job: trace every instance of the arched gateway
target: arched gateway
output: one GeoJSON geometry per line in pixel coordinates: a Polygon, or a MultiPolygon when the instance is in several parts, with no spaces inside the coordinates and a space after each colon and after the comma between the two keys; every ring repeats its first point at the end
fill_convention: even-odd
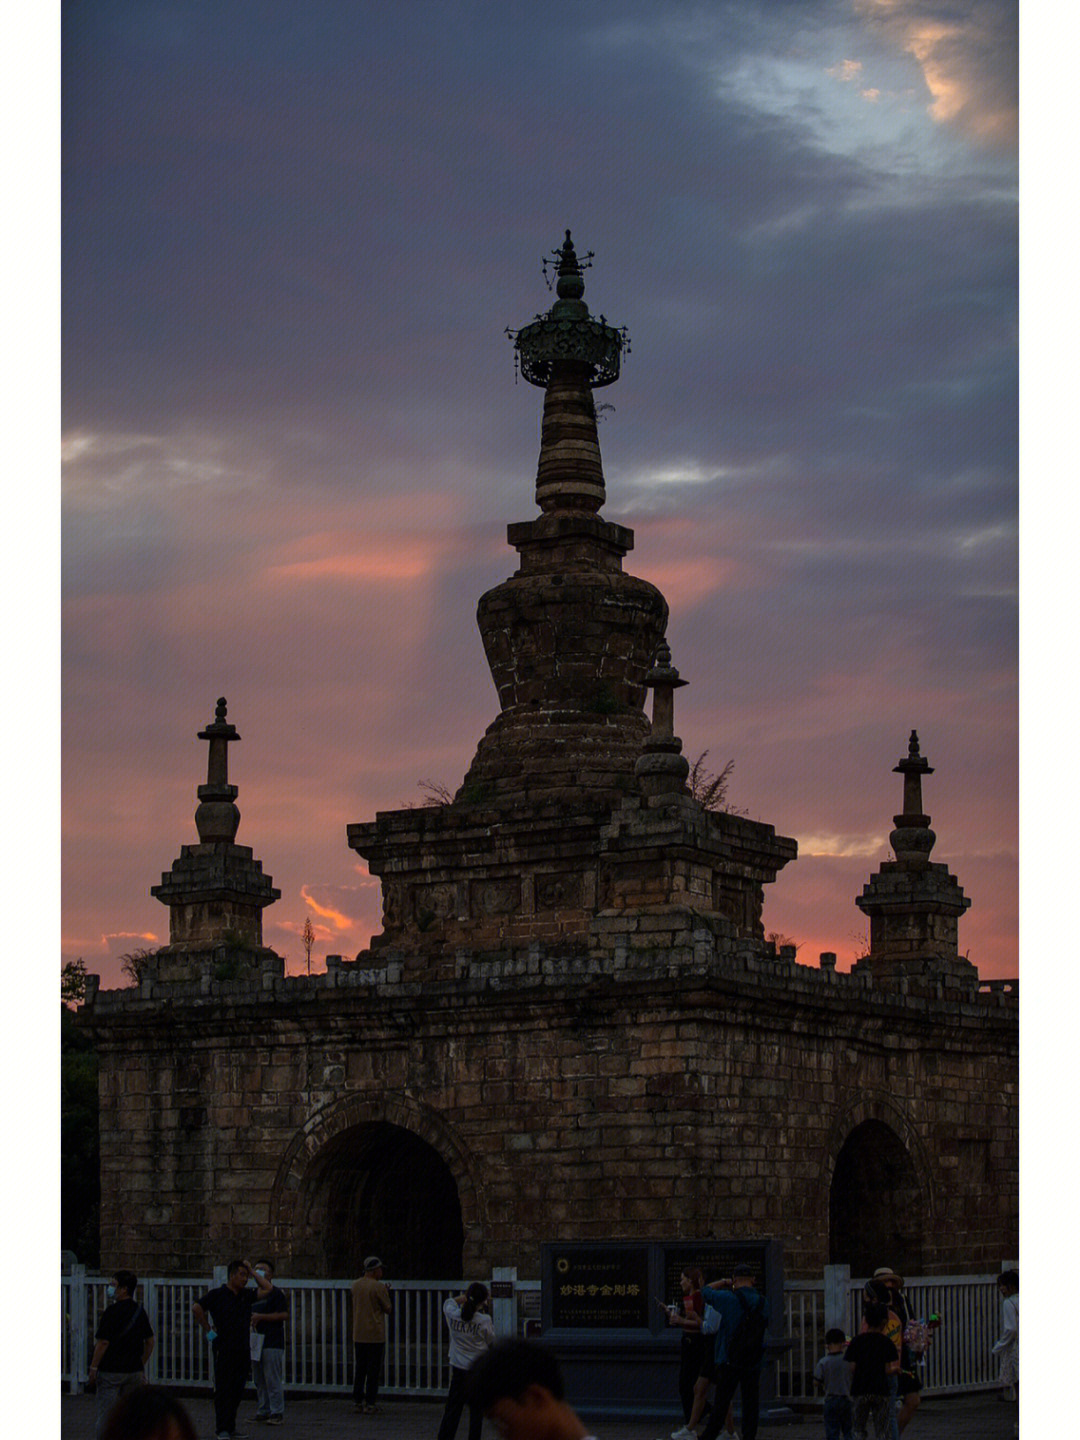
{"type": "Polygon", "coordinates": [[[274,1228],[287,1252],[292,1271],[330,1279],[360,1275],[365,1257],[375,1252],[384,1260],[388,1273],[399,1279],[457,1278],[465,1274],[465,1217],[475,1220],[475,1191],[464,1152],[435,1114],[402,1096],[382,1103],[350,1096],[318,1113],[295,1138],[281,1166],[273,1197],[274,1228]]]}
{"type": "Polygon", "coordinates": [[[463,1273],[463,1230],[458,1189],[450,1168],[431,1145],[403,1127],[376,1121],[345,1132],[327,1146],[310,1169],[297,1233],[292,1267],[310,1275],[359,1276],[365,1256],[375,1253],[384,1259],[390,1273],[401,1279],[457,1277],[463,1273]]]}
{"type": "Polygon", "coordinates": [[[848,1264],[853,1275],[869,1277],[878,1266],[890,1264],[904,1274],[922,1273],[926,1207],[914,1160],[896,1131],[881,1119],[870,1118],[855,1126],[844,1142],[837,1157],[829,1194],[829,1250],[831,1264],[848,1264]]]}

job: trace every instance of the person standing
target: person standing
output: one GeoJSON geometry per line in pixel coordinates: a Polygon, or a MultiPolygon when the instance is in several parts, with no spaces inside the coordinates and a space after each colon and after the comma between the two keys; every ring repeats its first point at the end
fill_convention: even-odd
{"type": "Polygon", "coordinates": [[[826,1353],[815,1365],[814,1380],[824,1395],[823,1412],[825,1440],[852,1440],[853,1419],[851,1393],[852,1368],[845,1358],[847,1342],[843,1329],[831,1328],[825,1334],[826,1353]]]}
{"type": "Polygon", "coordinates": [[[760,1379],[769,1311],[766,1298],[754,1288],[755,1273],[753,1267],[742,1263],[733,1270],[731,1289],[726,1289],[722,1280],[704,1287],[702,1293],[705,1304],[720,1312],[720,1324],[716,1334],[714,1360],[716,1390],[712,1410],[701,1440],[717,1440],[736,1391],[741,1392],[743,1440],[756,1440],[760,1400],[760,1379]]]}
{"type": "MultiPolygon", "coordinates": [[[[877,1304],[885,1307],[887,1316],[884,1333],[895,1347],[903,1365],[904,1355],[903,1327],[898,1312],[892,1307],[893,1291],[882,1279],[872,1278],[866,1282],[863,1297],[864,1318],[861,1329],[864,1333],[869,1328],[865,1319],[866,1306],[877,1304]]],[[[888,1391],[889,1440],[900,1440],[899,1420],[897,1407],[900,1373],[891,1373],[887,1375],[888,1391]]]]}
{"type": "Polygon", "coordinates": [[[351,1284],[352,1310],[352,1330],[355,1366],[353,1394],[355,1410],[365,1413],[378,1413],[376,1402],[382,1373],[386,1338],[386,1318],[392,1310],[389,1288],[383,1281],[383,1267],[381,1259],[373,1255],[364,1260],[364,1274],[351,1284]]]}
{"type": "MultiPolygon", "coordinates": [[[[897,1393],[901,1402],[899,1414],[895,1416],[897,1437],[904,1432],[911,1421],[921,1402],[922,1381],[918,1373],[918,1357],[914,1354],[906,1340],[902,1339],[899,1347],[901,1364],[897,1377],[897,1393]]],[[[883,1282],[889,1292],[889,1305],[899,1319],[902,1337],[914,1317],[903,1289],[904,1281],[902,1276],[890,1267],[884,1266],[875,1270],[873,1280],[883,1282]]]]}
{"type": "Polygon", "coordinates": [[[890,1403],[888,1377],[899,1372],[900,1357],[895,1345],[885,1334],[888,1318],[887,1306],[872,1301],[865,1309],[866,1329],[854,1338],[847,1347],[846,1358],[850,1368],[854,1434],[857,1440],[865,1440],[870,1424],[878,1440],[888,1440],[890,1432],[890,1403]]]}
{"type": "MultiPolygon", "coordinates": [[[[450,1386],[437,1440],[454,1440],[465,1403],[466,1379],[471,1366],[494,1342],[495,1337],[493,1323],[488,1313],[489,1303],[487,1286],[475,1281],[463,1294],[446,1299],[442,1309],[450,1331],[449,1361],[451,1369],[450,1386]]],[[[474,1405],[469,1407],[470,1413],[468,1440],[480,1440],[484,1411],[474,1405]]]]}
{"type": "Polygon", "coordinates": [[[1001,1399],[1015,1401],[1018,1397],[1018,1380],[1019,1275],[1017,1271],[1009,1270],[1001,1273],[996,1284],[1002,1299],[1002,1332],[992,1351],[1000,1360],[1001,1399]]]}
{"type": "Polygon", "coordinates": [[[153,1330],[144,1308],[134,1297],[139,1280],[133,1271],[122,1269],[115,1272],[106,1290],[109,1303],[103,1312],[95,1334],[95,1346],[89,1366],[89,1378],[96,1388],[96,1438],[101,1440],[108,1415],[117,1401],[144,1381],[144,1368],[154,1348],[155,1339],[153,1330]]]}
{"type": "MultiPolygon", "coordinates": [[[[236,1434],[236,1415],[250,1371],[250,1339],[252,1307],[257,1294],[246,1287],[253,1272],[248,1262],[238,1259],[228,1263],[226,1283],[207,1292],[192,1306],[193,1318],[212,1343],[214,1382],[214,1403],[217,1440],[231,1440],[236,1434]]],[[[269,1293],[271,1286],[264,1276],[255,1276],[259,1297],[269,1293]]]]}
{"type": "Polygon", "coordinates": [[[679,1279],[682,1293],[680,1306],[665,1307],[662,1301],[657,1301],[665,1310],[668,1326],[680,1328],[680,1366],[678,1387],[684,1420],[683,1430],[675,1432],[683,1440],[688,1440],[691,1416],[694,1410],[695,1388],[702,1374],[702,1364],[707,1348],[707,1340],[702,1330],[702,1325],[705,1307],[701,1292],[703,1277],[700,1269],[694,1268],[681,1272],[679,1279]]]}
{"type": "Polygon", "coordinates": [[[276,1425],[282,1424],[284,1416],[284,1391],[283,1386],[285,1331],[289,1302],[286,1294],[276,1287],[273,1262],[264,1259],[256,1264],[254,1273],[257,1280],[260,1276],[266,1279],[271,1287],[267,1295],[260,1294],[252,1305],[251,1328],[252,1371],[257,1395],[256,1421],[276,1425]]]}

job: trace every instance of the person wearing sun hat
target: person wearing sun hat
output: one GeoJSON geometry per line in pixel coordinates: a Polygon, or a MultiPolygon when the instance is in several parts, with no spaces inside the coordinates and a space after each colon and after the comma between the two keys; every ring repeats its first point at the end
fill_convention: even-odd
{"type": "MultiPolygon", "coordinates": [[[[921,1402],[922,1381],[917,1372],[915,1358],[908,1344],[904,1342],[901,1349],[901,1367],[898,1379],[898,1394],[902,1403],[897,1419],[898,1432],[903,1433],[921,1402]]],[[[891,1298],[890,1302],[897,1315],[904,1331],[913,1318],[906,1297],[903,1292],[904,1277],[890,1266],[882,1266],[875,1270],[873,1278],[885,1284],[889,1289],[891,1298]]]]}
{"type": "Polygon", "coordinates": [[[364,1260],[364,1274],[351,1284],[352,1314],[352,1335],[354,1355],[354,1410],[369,1414],[378,1413],[377,1398],[382,1373],[386,1336],[386,1317],[392,1311],[389,1288],[383,1281],[383,1265],[379,1256],[371,1255],[364,1260]]]}

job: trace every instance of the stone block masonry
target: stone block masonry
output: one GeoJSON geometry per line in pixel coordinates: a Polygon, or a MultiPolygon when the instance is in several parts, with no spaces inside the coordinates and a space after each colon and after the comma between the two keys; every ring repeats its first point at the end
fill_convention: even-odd
{"type": "Polygon", "coordinates": [[[407,965],[388,954],[383,971],[342,963],[322,977],[282,978],[255,992],[240,982],[212,982],[207,992],[99,996],[95,1008],[103,1037],[102,1164],[113,1179],[103,1203],[103,1255],[149,1272],[202,1273],[235,1248],[268,1250],[295,1273],[327,1274],[329,1258],[318,1234],[333,1181],[326,1159],[381,1124],[406,1128],[439,1151],[461,1196],[464,1274],[483,1274],[502,1264],[533,1275],[544,1239],[770,1234],[784,1239],[790,1274],[814,1275],[829,1258],[829,1196],[840,1151],[853,1132],[870,1121],[886,1127],[903,1143],[919,1205],[898,1220],[899,1243],[925,1273],[985,1268],[1016,1249],[1015,998],[998,990],[960,1000],[898,994],[855,976],[716,952],[697,966],[629,950],[613,961],[534,950],[472,960],[453,981],[409,982],[407,965]]]}

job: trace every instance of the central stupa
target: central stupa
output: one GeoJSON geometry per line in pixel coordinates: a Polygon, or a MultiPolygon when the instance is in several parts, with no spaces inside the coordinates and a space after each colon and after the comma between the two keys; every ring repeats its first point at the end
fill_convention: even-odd
{"type": "Polygon", "coordinates": [[[759,939],[762,888],[795,853],[794,842],[778,838],[768,826],[706,811],[685,791],[686,766],[672,728],[671,692],[680,681],[663,643],[669,608],[657,587],[622,570],[634,533],[600,516],[605,490],[593,390],[617,380],[626,332],[589,313],[583,271],[592,255],[577,256],[569,230],[555,257],[557,299],[547,312],[512,334],[522,377],[546,392],[535,490],[540,516],[508,527],[508,542],[520,555],[518,572],[480,598],[477,620],[500,705],[451,804],[379,814],[374,822],[349,826],[349,843],[383,881],[384,931],[372,946],[404,946],[407,966],[443,951],[568,940],[597,944],[597,918],[630,909],[680,906],[732,938],[759,939]],[[650,686],[660,702],[651,727],[644,708],[650,686]]]}
{"type": "Polygon", "coordinates": [[[598,515],[606,495],[592,389],[617,380],[624,333],[591,316],[585,301],[582,270],[568,231],[557,259],[557,298],[549,312],[515,334],[522,377],[546,390],[536,485],[539,518],[508,526],[508,541],[521,555],[519,572],[481,597],[477,619],[502,711],[483,738],[457,798],[477,797],[496,805],[553,798],[577,806],[611,805],[632,788],[634,766],[648,734],[644,682],[667,624],[667,602],[652,584],[623,572],[622,559],[633,546],[633,532],[598,515]]]}

